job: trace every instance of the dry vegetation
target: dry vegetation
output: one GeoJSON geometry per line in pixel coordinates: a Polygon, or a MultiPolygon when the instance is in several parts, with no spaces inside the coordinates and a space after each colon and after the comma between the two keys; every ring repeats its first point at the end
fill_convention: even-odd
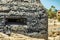
{"type": "Polygon", "coordinates": [[[0,40],[45,40],[43,39],[32,38],[21,34],[14,33],[11,33],[11,36],[9,36],[0,32],[0,40]]]}

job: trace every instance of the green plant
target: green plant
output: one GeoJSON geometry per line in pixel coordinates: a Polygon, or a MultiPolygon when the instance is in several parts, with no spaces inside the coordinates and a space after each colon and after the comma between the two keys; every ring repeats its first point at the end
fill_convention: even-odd
{"type": "Polygon", "coordinates": [[[60,16],[58,16],[58,20],[60,23],[60,16]]]}

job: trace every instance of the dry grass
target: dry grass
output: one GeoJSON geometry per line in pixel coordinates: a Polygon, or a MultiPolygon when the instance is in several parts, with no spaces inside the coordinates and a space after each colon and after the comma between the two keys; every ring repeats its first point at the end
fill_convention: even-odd
{"type": "Polygon", "coordinates": [[[0,32],[0,40],[45,40],[43,39],[32,38],[21,34],[14,33],[11,33],[11,36],[9,36],[0,32]]]}

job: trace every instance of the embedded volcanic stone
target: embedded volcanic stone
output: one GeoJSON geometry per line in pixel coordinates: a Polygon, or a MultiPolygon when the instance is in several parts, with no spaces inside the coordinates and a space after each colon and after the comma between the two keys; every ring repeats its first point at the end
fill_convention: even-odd
{"type": "MultiPolygon", "coordinates": [[[[48,21],[48,18],[46,10],[41,3],[41,2],[38,1],[38,4],[37,1],[32,3],[29,1],[22,1],[24,2],[18,1],[7,1],[7,3],[6,4],[2,3],[2,9],[0,9],[0,20],[1,18],[0,23],[0,29],[4,30],[1,32],[3,32],[9,35],[11,32],[19,33],[29,36],[39,38],[45,38],[47,40],[48,32],[47,34],[48,30],[47,32],[48,26],[47,28],[48,23],[47,25],[48,21]]],[[[33,0],[31,0],[31,1],[32,1],[33,0]]]]}

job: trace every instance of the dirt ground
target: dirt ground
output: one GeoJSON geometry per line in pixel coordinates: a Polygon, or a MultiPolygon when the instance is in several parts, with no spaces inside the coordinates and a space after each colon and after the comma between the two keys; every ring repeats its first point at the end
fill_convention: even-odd
{"type": "Polygon", "coordinates": [[[0,40],[45,40],[43,39],[32,38],[21,34],[14,33],[11,33],[11,36],[9,36],[0,32],[0,40]]]}

